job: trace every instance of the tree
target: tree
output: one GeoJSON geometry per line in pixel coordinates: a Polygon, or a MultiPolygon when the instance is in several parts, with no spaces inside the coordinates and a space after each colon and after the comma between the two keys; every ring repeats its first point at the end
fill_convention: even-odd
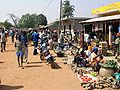
{"type": "Polygon", "coordinates": [[[51,24],[51,25],[57,27],[59,26],[59,21],[56,21],[51,24]]]}
{"type": "Polygon", "coordinates": [[[25,14],[27,15],[22,15],[21,20],[20,18],[18,26],[22,28],[32,28],[39,27],[39,25],[47,25],[47,18],[42,14],[36,15],[38,14],[33,14],[29,15],[31,14],[25,14]]]}
{"type": "Polygon", "coordinates": [[[36,18],[36,22],[35,26],[38,27],[40,25],[47,25],[47,19],[43,14],[39,14],[39,16],[38,14],[36,18]]]}
{"type": "Polygon", "coordinates": [[[34,24],[32,23],[34,23],[32,19],[30,14],[25,14],[27,15],[22,15],[21,19],[19,21],[18,26],[22,28],[33,28],[34,26],[34,24]]]}
{"type": "Polygon", "coordinates": [[[9,22],[6,20],[5,22],[4,20],[4,24],[3,22],[5,29],[9,29],[14,26],[9,22]]]}
{"type": "Polygon", "coordinates": [[[12,20],[15,26],[16,28],[19,20],[19,19],[16,15],[12,13],[13,14],[10,13],[8,14],[9,16],[12,20]]]}
{"type": "Polygon", "coordinates": [[[4,23],[2,22],[0,22],[0,27],[4,27],[4,23]]]}
{"type": "Polygon", "coordinates": [[[76,10],[74,8],[76,7],[74,5],[70,5],[70,1],[68,0],[67,0],[63,2],[62,7],[62,18],[67,18],[65,17],[69,18],[67,17],[73,17],[74,14],[72,13],[76,10]]]}

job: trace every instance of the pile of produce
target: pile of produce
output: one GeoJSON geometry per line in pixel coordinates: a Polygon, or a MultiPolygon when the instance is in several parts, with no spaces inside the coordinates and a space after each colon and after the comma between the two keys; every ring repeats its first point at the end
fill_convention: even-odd
{"type": "Polygon", "coordinates": [[[101,64],[101,67],[106,68],[110,69],[109,68],[116,70],[114,69],[117,69],[118,66],[116,61],[112,60],[108,60],[105,64],[101,64]]]}
{"type": "Polygon", "coordinates": [[[82,87],[88,90],[99,89],[101,89],[99,90],[106,88],[112,88],[112,86],[114,82],[114,78],[110,76],[108,77],[104,77],[103,79],[96,82],[89,82],[87,83],[83,82],[82,81],[81,86],[84,86],[82,87]]]}

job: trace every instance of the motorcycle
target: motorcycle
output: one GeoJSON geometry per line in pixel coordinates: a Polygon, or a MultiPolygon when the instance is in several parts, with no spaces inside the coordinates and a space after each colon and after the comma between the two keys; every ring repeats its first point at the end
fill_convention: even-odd
{"type": "Polygon", "coordinates": [[[40,58],[41,60],[46,59],[49,65],[50,63],[51,67],[51,68],[55,68],[54,61],[55,60],[53,56],[51,55],[49,50],[47,46],[47,43],[40,41],[39,43],[39,47],[38,48],[40,51],[40,58]]]}

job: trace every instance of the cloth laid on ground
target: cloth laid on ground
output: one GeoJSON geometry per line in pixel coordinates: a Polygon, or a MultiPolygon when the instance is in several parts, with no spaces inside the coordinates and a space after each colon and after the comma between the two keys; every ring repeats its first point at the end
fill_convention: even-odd
{"type": "Polygon", "coordinates": [[[98,80],[98,78],[91,76],[93,75],[87,74],[83,74],[82,76],[78,74],[77,73],[78,78],[82,84],[83,83],[93,82],[97,82],[98,80]]]}

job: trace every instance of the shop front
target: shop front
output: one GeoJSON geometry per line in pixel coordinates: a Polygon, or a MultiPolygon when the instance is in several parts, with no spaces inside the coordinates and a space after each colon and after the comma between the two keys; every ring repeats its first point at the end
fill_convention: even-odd
{"type": "MultiPolygon", "coordinates": [[[[98,37],[102,32],[103,38],[102,37],[103,41],[106,41],[110,44],[108,45],[112,45],[112,41],[114,41],[113,35],[114,37],[116,34],[116,33],[120,32],[120,2],[116,2],[111,4],[110,4],[106,6],[105,6],[92,10],[92,14],[96,16],[96,18],[91,19],[81,22],[85,25],[84,26],[89,24],[90,26],[92,23],[92,31],[96,31],[94,32],[98,33],[98,37]]],[[[88,31],[90,30],[86,30],[86,29],[85,27],[85,31],[88,31]]],[[[89,29],[91,29],[90,27],[89,29]]]]}

